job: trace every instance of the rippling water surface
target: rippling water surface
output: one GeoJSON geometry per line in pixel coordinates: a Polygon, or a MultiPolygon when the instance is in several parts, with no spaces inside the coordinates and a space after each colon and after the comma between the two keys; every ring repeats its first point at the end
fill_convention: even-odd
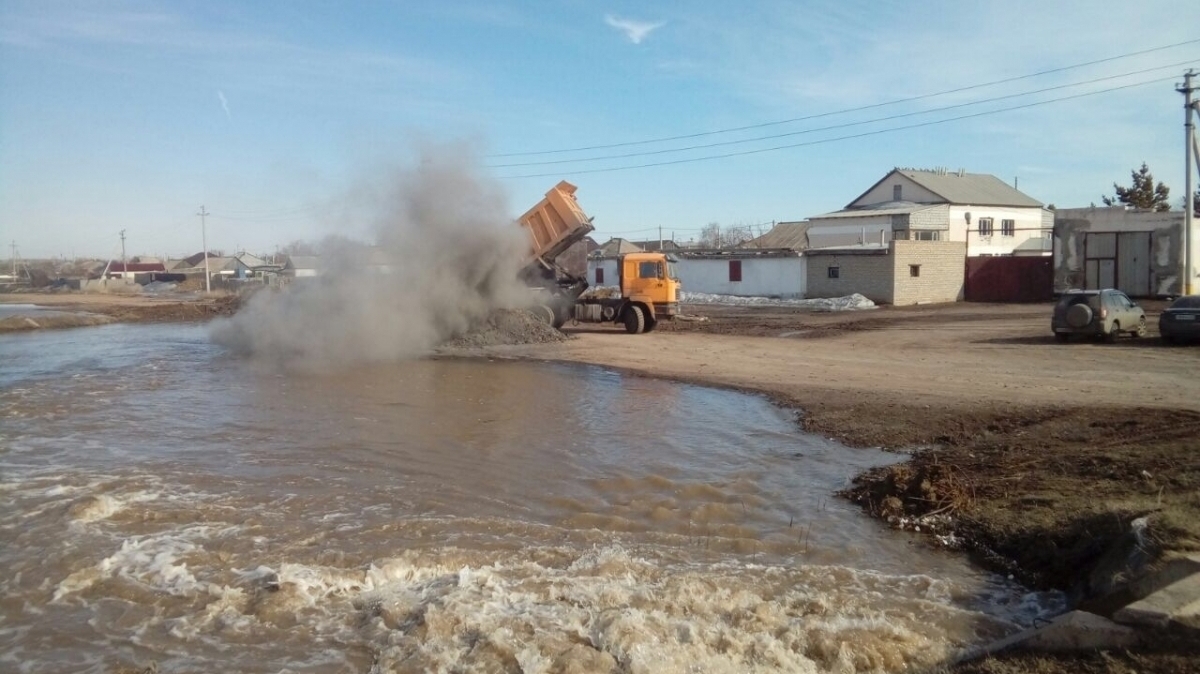
{"type": "Polygon", "coordinates": [[[210,343],[199,325],[116,326],[0,337],[0,644],[0,671],[108,671],[157,663],[160,672],[600,672],[895,671],[936,663],[965,648],[1014,630],[1057,608],[1055,598],[1034,594],[901,533],[886,530],[831,494],[864,468],[896,459],[880,452],[850,449],[797,431],[790,415],[756,396],[621,375],[604,369],[514,362],[418,361],[323,373],[284,373],[232,358],[210,343]]]}

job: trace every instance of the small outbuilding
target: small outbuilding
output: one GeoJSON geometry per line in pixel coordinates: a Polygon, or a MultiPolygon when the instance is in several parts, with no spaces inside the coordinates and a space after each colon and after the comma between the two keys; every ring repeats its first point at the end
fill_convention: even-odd
{"type": "Polygon", "coordinates": [[[900,239],[883,244],[878,243],[809,249],[804,254],[807,258],[807,298],[833,298],[858,293],[880,304],[906,305],[962,301],[964,291],[964,268],[967,246],[966,242],[905,240],[900,239]]]}
{"type": "Polygon", "coordinates": [[[1154,297],[1178,295],[1182,290],[1184,213],[1180,211],[1161,212],[1125,209],[1121,207],[1057,209],[1054,222],[1054,288],[1058,293],[1072,288],[1087,289],[1117,288],[1132,297],[1154,297]]]}

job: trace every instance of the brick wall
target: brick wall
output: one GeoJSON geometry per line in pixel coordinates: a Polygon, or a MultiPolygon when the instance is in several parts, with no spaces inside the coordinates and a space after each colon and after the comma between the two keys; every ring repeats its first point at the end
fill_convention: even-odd
{"type": "Polygon", "coordinates": [[[893,242],[888,259],[893,263],[894,279],[892,304],[903,305],[925,302],[946,302],[961,301],[963,297],[966,249],[966,242],[936,241],[915,241],[902,240],[893,242]],[[919,275],[913,276],[912,266],[919,266],[919,275]]]}
{"type": "Polygon", "coordinates": [[[838,254],[834,253],[814,252],[805,253],[808,258],[807,273],[807,298],[843,297],[855,293],[861,294],[877,303],[891,303],[893,290],[892,256],[881,252],[872,254],[859,252],[838,254]],[[838,267],[838,278],[829,278],[829,267],[838,267]]]}

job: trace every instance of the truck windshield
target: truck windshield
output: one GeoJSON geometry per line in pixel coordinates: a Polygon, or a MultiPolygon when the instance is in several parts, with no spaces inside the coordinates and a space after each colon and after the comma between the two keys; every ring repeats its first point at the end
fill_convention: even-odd
{"type": "Polygon", "coordinates": [[[667,277],[674,280],[678,280],[678,277],[676,265],[673,261],[668,261],[667,266],[667,277]]]}

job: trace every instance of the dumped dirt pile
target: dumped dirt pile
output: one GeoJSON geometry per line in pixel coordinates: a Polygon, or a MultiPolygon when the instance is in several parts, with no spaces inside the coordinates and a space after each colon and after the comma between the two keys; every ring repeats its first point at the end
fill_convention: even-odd
{"type": "Polygon", "coordinates": [[[528,311],[522,310],[499,310],[492,313],[484,324],[477,329],[442,344],[443,348],[460,349],[480,348],[490,346],[550,343],[566,340],[566,336],[528,311]]]}

